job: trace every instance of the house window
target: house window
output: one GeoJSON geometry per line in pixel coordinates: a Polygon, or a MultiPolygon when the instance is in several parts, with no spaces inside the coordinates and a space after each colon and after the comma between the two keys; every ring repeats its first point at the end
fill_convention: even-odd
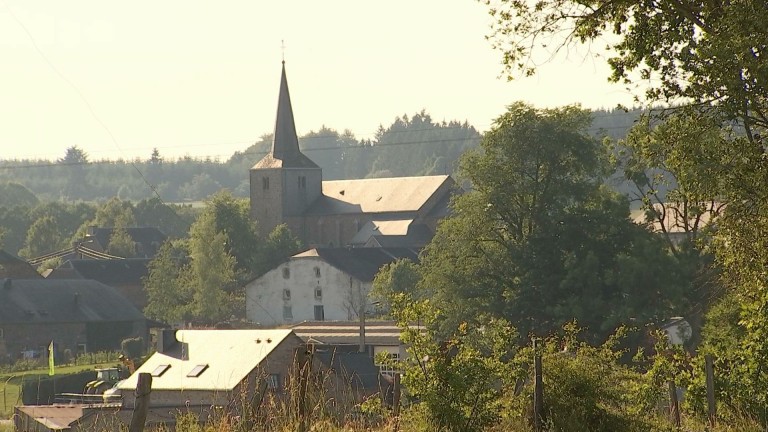
{"type": "Polygon", "coordinates": [[[3,339],[4,337],[4,332],[2,328],[0,328],[0,339],[3,339]]]}
{"type": "Polygon", "coordinates": [[[280,391],[280,375],[278,374],[269,374],[266,379],[267,383],[267,388],[270,390],[276,391],[280,391]]]}
{"type": "Polygon", "coordinates": [[[322,299],[322,290],[320,287],[316,287],[314,293],[315,299],[320,300],[322,299]]]}
{"type": "Polygon", "coordinates": [[[83,343],[79,343],[81,344],[77,344],[77,356],[88,353],[87,352],[87,345],[83,343]]]}
{"type": "Polygon", "coordinates": [[[292,311],[292,307],[289,305],[287,305],[283,307],[283,319],[287,321],[292,321],[293,319],[292,311]]]}
{"type": "Polygon", "coordinates": [[[290,300],[291,298],[291,293],[290,289],[283,289],[283,299],[286,300],[290,300]]]}
{"type": "Polygon", "coordinates": [[[377,362],[376,366],[378,366],[381,373],[388,374],[392,375],[392,374],[401,372],[397,366],[400,359],[398,353],[394,352],[386,353],[386,361],[381,363],[377,362]]]}
{"type": "Polygon", "coordinates": [[[315,275],[317,278],[321,277],[321,272],[319,267],[315,267],[314,269],[315,275]]]}
{"type": "Polygon", "coordinates": [[[168,364],[160,364],[162,365],[158,365],[151,373],[151,376],[155,377],[159,377],[163,375],[171,366],[168,364]]]}
{"type": "Polygon", "coordinates": [[[194,377],[194,378],[198,377],[207,369],[209,365],[207,364],[202,364],[195,366],[187,375],[187,377],[194,377]]]}
{"type": "Polygon", "coordinates": [[[268,190],[269,188],[269,177],[263,177],[262,180],[262,186],[263,190],[268,190]]]}
{"type": "Polygon", "coordinates": [[[290,270],[288,267],[284,267],[282,271],[283,278],[285,279],[289,279],[290,277],[290,270]]]}
{"type": "Polygon", "coordinates": [[[324,306],[322,305],[315,305],[314,308],[314,319],[317,321],[324,321],[324,306]]]}

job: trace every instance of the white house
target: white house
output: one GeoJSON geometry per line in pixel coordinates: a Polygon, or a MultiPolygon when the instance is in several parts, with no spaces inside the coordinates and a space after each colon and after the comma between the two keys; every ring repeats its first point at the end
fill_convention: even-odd
{"type": "Polygon", "coordinates": [[[262,276],[250,282],[246,287],[246,316],[248,320],[266,326],[276,326],[304,321],[341,321],[358,320],[360,309],[369,305],[368,297],[374,277],[381,267],[400,259],[418,260],[418,253],[412,248],[317,248],[295,255],[262,276]]]}

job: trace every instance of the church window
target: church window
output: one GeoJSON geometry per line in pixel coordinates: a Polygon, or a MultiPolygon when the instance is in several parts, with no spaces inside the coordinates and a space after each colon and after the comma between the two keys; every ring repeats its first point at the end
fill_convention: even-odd
{"type": "Polygon", "coordinates": [[[290,300],[291,298],[291,291],[288,289],[284,289],[283,292],[283,299],[286,300],[290,300]]]}
{"type": "Polygon", "coordinates": [[[321,277],[321,272],[319,267],[315,267],[314,269],[315,275],[317,278],[321,277]]]}
{"type": "Polygon", "coordinates": [[[299,189],[306,189],[306,177],[304,176],[300,176],[298,179],[298,185],[299,189]]]}
{"type": "Polygon", "coordinates": [[[268,190],[269,188],[269,177],[263,177],[262,180],[262,184],[263,190],[268,190]]]}
{"type": "Polygon", "coordinates": [[[289,321],[293,320],[292,309],[293,308],[289,305],[283,307],[283,318],[285,321],[289,321]]]}
{"type": "Polygon", "coordinates": [[[289,279],[290,277],[290,270],[288,267],[284,267],[282,271],[283,278],[285,279],[289,279]]]}

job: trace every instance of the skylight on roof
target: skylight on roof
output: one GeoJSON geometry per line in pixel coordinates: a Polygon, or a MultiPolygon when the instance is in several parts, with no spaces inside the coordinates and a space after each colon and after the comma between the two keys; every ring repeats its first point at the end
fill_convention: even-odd
{"type": "Polygon", "coordinates": [[[167,364],[162,364],[158,366],[151,372],[151,376],[155,377],[159,377],[163,375],[171,366],[167,364]]]}
{"type": "Polygon", "coordinates": [[[187,377],[198,377],[207,369],[209,365],[207,364],[202,364],[195,366],[187,375],[187,377]]]}

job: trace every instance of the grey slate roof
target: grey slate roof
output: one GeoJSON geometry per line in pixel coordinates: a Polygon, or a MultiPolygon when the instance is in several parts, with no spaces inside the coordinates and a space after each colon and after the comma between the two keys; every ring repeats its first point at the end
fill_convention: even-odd
{"type": "Polygon", "coordinates": [[[276,120],[272,148],[269,154],[254,165],[252,169],[281,168],[319,168],[314,162],[302,153],[299,149],[298,139],[295,127],[295,123],[287,81],[284,62],[283,62],[276,120]]]}
{"type": "Polygon", "coordinates": [[[140,280],[148,274],[148,263],[152,260],[145,258],[129,258],[131,259],[109,260],[75,259],[67,261],[49,274],[48,278],[53,279],[71,279],[75,278],[84,279],[92,279],[108,285],[135,284],[141,284],[142,280],[140,280]]]}
{"type": "Polygon", "coordinates": [[[35,270],[35,268],[26,261],[1,249],[0,250],[0,278],[39,278],[43,277],[35,270]]]}
{"type": "Polygon", "coordinates": [[[144,315],[114,288],[93,280],[72,279],[68,280],[28,279],[1,279],[0,284],[0,323],[71,323],[144,321],[144,315]]]}
{"type": "Polygon", "coordinates": [[[334,267],[364,282],[371,282],[382,267],[399,259],[409,259],[415,262],[419,261],[418,251],[410,248],[376,248],[317,248],[295,255],[290,259],[305,258],[320,258],[334,267]]]}
{"type": "Polygon", "coordinates": [[[418,212],[441,189],[445,189],[447,193],[452,190],[454,183],[450,176],[444,175],[437,176],[405,177],[328,181],[322,183],[322,196],[307,210],[306,215],[326,215],[374,213],[418,212]]]}
{"type": "Polygon", "coordinates": [[[366,353],[354,352],[346,352],[335,349],[317,349],[314,354],[321,362],[343,380],[354,388],[373,389],[379,389],[382,385],[380,379],[380,370],[374,363],[373,359],[366,353]]]}

